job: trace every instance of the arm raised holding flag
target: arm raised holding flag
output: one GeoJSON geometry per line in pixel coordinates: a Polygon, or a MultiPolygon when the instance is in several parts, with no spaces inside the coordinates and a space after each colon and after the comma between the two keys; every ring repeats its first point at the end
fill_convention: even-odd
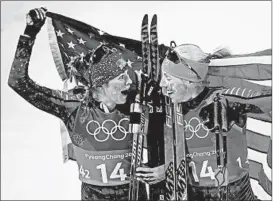
{"type": "Polygon", "coordinates": [[[35,9],[30,11],[27,16],[27,25],[25,29],[24,34],[20,36],[15,56],[10,73],[8,83],[11,88],[30,103],[36,107],[42,110],[60,118],[64,121],[67,121],[67,117],[71,115],[71,110],[78,105],[78,102],[76,96],[70,95],[68,93],[61,91],[49,89],[45,87],[42,87],[37,84],[29,77],[28,72],[29,63],[32,50],[36,37],[45,22],[45,9],[41,8],[42,9],[35,9]]]}

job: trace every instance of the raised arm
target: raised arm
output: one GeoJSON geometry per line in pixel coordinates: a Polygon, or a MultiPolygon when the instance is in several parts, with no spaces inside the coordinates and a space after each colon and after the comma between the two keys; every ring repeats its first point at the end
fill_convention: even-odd
{"type": "Polygon", "coordinates": [[[17,93],[26,100],[34,106],[46,112],[58,117],[64,121],[66,121],[70,114],[79,104],[79,100],[77,96],[71,95],[66,92],[55,90],[40,86],[31,79],[28,74],[28,68],[31,54],[35,39],[37,34],[40,30],[45,21],[45,10],[41,9],[30,10],[28,17],[29,20],[26,27],[24,35],[20,36],[16,51],[15,56],[10,73],[8,81],[8,85],[17,93]]]}

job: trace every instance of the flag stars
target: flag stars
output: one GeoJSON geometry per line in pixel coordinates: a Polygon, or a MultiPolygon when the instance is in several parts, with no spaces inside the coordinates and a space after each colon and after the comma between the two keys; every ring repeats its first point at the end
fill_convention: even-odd
{"type": "Polygon", "coordinates": [[[74,67],[71,61],[70,62],[66,64],[70,70],[71,69],[74,67]]]}
{"type": "Polygon", "coordinates": [[[127,63],[130,68],[132,68],[132,64],[135,62],[132,62],[128,59],[127,63]]]}
{"type": "Polygon", "coordinates": [[[56,30],[57,36],[58,37],[59,35],[59,37],[63,38],[64,33],[62,32],[61,31],[61,30],[57,31],[56,30]]]}
{"type": "Polygon", "coordinates": [[[70,57],[70,61],[73,62],[74,62],[77,57],[78,56],[68,56],[70,57]]]}
{"type": "Polygon", "coordinates": [[[74,46],[77,44],[75,44],[71,41],[70,43],[66,43],[68,44],[68,48],[70,48],[74,49],[74,46]]]}
{"type": "Polygon", "coordinates": [[[69,33],[72,34],[75,32],[69,28],[66,28],[69,33]]]}
{"type": "Polygon", "coordinates": [[[79,42],[79,44],[81,44],[85,45],[86,41],[85,41],[81,38],[76,40],[80,41],[79,42]]]}
{"type": "Polygon", "coordinates": [[[106,32],[101,31],[103,30],[98,30],[99,34],[102,35],[106,32]]]}
{"type": "Polygon", "coordinates": [[[83,57],[84,59],[85,55],[83,51],[80,55],[81,59],[80,61],[83,62],[83,57]]]}

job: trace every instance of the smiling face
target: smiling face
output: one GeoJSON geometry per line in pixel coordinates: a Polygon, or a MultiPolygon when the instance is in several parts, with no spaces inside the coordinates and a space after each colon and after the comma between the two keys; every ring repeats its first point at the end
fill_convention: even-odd
{"type": "Polygon", "coordinates": [[[191,100],[199,94],[203,87],[199,83],[195,83],[180,79],[181,78],[177,78],[163,71],[162,74],[161,82],[160,83],[160,87],[162,87],[162,91],[165,96],[167,96],[172,99],[173,102],[179,102],[177,103],[184,102],[191,100]]]}
{"type": "Polygon", "coordinates": [[[124,104],[126,101],[130,86],[132,83],[132,81],[127,73],[127,71],[125,71],[125,72],[121,74],[113,79],[111,79],[108,83],[103,85],[102,88],[104,92],[105,98],[106,101],[107,99],[108,104],[111,103],[115,105],[118,104],[124,104]]]}

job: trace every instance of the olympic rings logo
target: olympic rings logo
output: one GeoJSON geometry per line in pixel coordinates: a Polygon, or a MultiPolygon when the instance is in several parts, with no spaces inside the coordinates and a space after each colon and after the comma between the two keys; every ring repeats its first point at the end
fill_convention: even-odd
{"type": "Polygon", "coordinates": [[[129,132],[129,129],[126,130],[123,125],[121,125],[123,121],[125,125],[129,125],[129,119],[127,118],[122,118],[118,123],[118,124],[114,121],[110,119],[106,120],[100,126],[100,123],[94,120],[89,121],[86,126],[86,131],[87,129],[88,134],[92,135],[96,141],[100,142],[104,142],[108,140],[111,135],[111,138],[116,141],[120,141],[124,140],[129,132]],[[122,137],[117,137],[113,134],[117,133],[117,131],[118,131],[123,134],[122,137]],[[104,132],[100,136],[106,135],[105,136],[104,138],[99,138],[97,137],[102,130],[104,132]]]}
{"type": "Polygon", "coordinates": [[[194,135],[198,138],[201,139],[203,139],[207,137],[209,133],[210,129],[207,128],[203,123],[204,122],[200,122],[199,118],[195,117],[193,117],[189,120],[188,124],[186,120],[184,120],[185,126],[185,131],[189,130],[191,132],[191,136],[189,137],[186,136],[186,140],[188,140],[192,139],[194,135]],[[192,121],[193,121],[196,120],[198,124],[194,127],[192,123],[192,121]],[[202,133],[205,133],[205,135],[202,135],[202,133]],[[200,131],[201,133],[198,132],[200,131]]]}

